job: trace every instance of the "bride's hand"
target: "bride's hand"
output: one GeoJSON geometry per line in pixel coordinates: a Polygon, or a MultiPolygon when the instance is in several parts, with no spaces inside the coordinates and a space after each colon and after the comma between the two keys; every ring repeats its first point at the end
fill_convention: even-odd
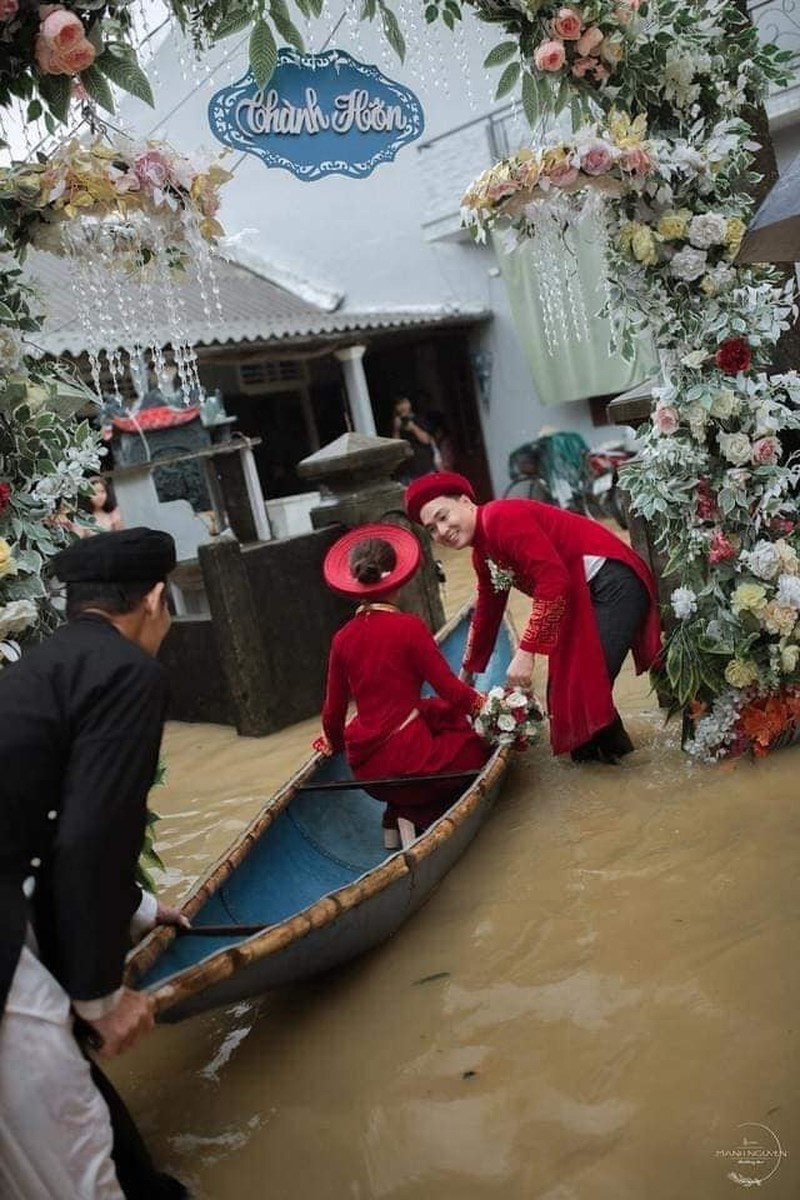
{"type": "Polygon", "coordinates": [[[514,655],[507,671],[507,682],[509,686],[521,688],[528,690],[532,689],[532,681],[534,661],[534,654],[520,649],[514,655]]]}

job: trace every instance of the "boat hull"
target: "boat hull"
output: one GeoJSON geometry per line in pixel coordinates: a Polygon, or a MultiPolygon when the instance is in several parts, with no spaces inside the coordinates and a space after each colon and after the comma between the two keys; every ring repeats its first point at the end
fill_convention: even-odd
{"type": "MultiPolygon", "coordinates": [[[[193,889],[182,908],[197,927],[264,926],[250,936],[229,932],[177,936],[173,927],[158,927],[129,958],[126,982],[153,993],[159,1020],[170,1022],[260,995],[283,984],[299,981],[345,963],[385,941],[421,907],[474,838],[491,809],[511,755],[508,747],[496,750],[479,775],[436,823],[404,850],[388,855],[382,847],[381,806],[357,786],[331,793],[318,785],[351,776],[343,759],[312,758],[274,795],[227,853],[193,889]]],[[[487,672],[476,685],[485,689],[502,681],[515,643],[512,629],[504,625],[487,672]]],[[[469,615],[466,610],[441,633],[441,648],[453,666],[461,660],[469,615]]]]}

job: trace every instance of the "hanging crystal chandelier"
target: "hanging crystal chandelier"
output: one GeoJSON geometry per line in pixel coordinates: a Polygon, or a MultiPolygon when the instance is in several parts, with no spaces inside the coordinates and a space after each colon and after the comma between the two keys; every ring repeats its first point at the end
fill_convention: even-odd
{"type": "Polygon", "coordinates": [[[19,165],[0,171],[0,221],[18,241],[69,259],[70,284],[99,401],[104,401],[100,370],[106,366],[116,401],[124,404],[120,385],[128,362],[150,361],[161,386],[170,378],[163,348],[169,344],[184,402],[199,402],[202,392],[186,314],[186,289],[193,288],[199,293],[209,328],[221,311],[211,250],[223,231],[216,219],[220,186],[231,176],[215,162],[195,163],[161,143],[139,143],[106,133],[88,145],[74,139],[60,146],[46,163],[19,165]]]}

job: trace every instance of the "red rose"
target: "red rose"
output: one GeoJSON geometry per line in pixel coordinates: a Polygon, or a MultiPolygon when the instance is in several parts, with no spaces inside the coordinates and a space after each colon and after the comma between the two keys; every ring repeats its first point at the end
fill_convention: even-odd
{"type": "Polygon", "coordinates": [[[0,483],[0,514],[2,514],[9,502],[12,490],[10,485],[6,483],[0,483]]]}
{"type": "Polygon", "coordinates": [[[749,369],[751,362],[751,352],[749,344],[745,339],[737,337],[729,339],[722,343],[717,350],[715,356],[715,361],[720,370],[728,374],[735,374],[749,369]]]}
{"type": "Polygon", "coordinates": [[[703,521],[715,520],[718,514],[717,500],[708,480],[701,477],[696,488],[696,515],[698,520],[703,521]]]}

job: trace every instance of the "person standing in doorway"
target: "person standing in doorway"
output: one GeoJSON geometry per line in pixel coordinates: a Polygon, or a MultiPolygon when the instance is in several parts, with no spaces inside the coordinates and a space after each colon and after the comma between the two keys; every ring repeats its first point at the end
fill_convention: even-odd
{"type": "Polygon", "coordinates": [[[175,563],[175,545],[168,533],[138,528],[80,540],[53,557],[53,569],[67,590],[67,623],[0,673],[0,955],[0,1194],[13,1200],[155,1200],[189,1195],[181,1183],[155,1171],[127,1113],[109,1082],[82,1053],[75,1032],[76,1017],[103,1057],[114,1057],[134,1045],[154,1024],[151,998],[122,986],[124,960],[132,938],[158,923],[188,924],[180,913],[143,894],[134,881],[145,832],[146,799],[155,776],[167,700],[166,673],[155,657],[171,623],[164,584],[175,563]]]}
{"type": "Polygon", "coordinates": [[[395,401],[392,432],[393,438],[405,440],[411,449],[413,456],[404,463],[398,476],[399,481],[406,484],[412,480],[435,471],[434,448],[435,444],[432,436],[423,426],[414,412],[410,398],[402,396],[395,401]]]}

